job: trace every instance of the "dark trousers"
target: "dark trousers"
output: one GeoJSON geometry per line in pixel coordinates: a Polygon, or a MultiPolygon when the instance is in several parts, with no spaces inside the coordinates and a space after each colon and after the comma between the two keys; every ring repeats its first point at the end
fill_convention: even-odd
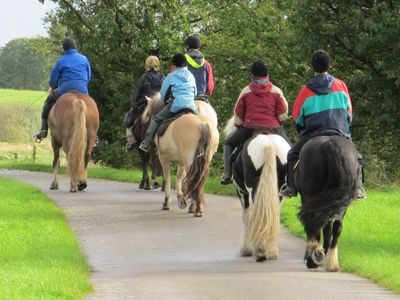
{"type": "Polygon", "coordinates": [[[56,102],[60,95],[59,95],[55,93],[51,93],[47,98],[44,104],[42,111],[41,118],[47,120],[48,118],[49,113],[52,107],[56,102]]]}

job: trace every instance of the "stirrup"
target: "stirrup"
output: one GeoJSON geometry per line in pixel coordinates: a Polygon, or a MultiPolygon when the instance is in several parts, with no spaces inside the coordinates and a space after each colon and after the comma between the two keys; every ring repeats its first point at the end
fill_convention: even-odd
{"type": "Polygon", "coordinates": [[[147,142],[146,140],[143,140],[139,147],[139,149],[140,149],[145,152],[149,152],[150,148],[150,146],[151,142],[147,142]]]}
{"type": "Polygon", "coordinates": [[[48,133],[48,130],[40,130],[39,132],[35,134],[35,142],[40,143],[43,139],[47,137],[48,133]]]}
{"type": "Polygon", "coordinates": [[[232,176],[228,176],[222,175],[220,179],[220,183],[223,185],[225,185],[232,184],[233,182],[232,176]]]}
{"type": "Polygon", "coordinates": [[[283,197],[287,197],[289,198],[297,196],[297,192],[295,188],[290,188],[286,183],[284,184],[283,184],[279,192],[279,196],[283,197]]]}
{"type": "Polygon", "coordinates": [[[357,187],[356,193],[354,199],[355,200],[362,200],[367,199],[367,195],[364,188],[363,187],[359,187],[358,189],[357,187]]]}

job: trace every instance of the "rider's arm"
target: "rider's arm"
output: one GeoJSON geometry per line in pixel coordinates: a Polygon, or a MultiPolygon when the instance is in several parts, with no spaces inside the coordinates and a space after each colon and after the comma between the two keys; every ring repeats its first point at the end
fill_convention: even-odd
{"type": "Polygon", "coordinates": [[[54,90],[58,88],[60,78],[61,70],[59,62],[57,61],[53,68],[51,72],[49,84],[52,89],[54,90]]]}
{"type": "Polygon", "coordinates": [[[165,102],[165,101],[169,99],[171,93],[169,92],[168,92],[172,86],[172,83],[173,73],[170,73],[165,79],[162,84],[162,86],[160,92],[161,100],[165,102]]]}
{"type": "Polygon", "coordinates": [[[92,75],[91,68],[89,60],[87,60],[87,66],[88,78],[88,82],[90,82],[92,75]]]}
{"type": "Polygon", "coordinates": [[[207,70],[207,90],[208,96],[211,96],[213,92],[214,88],[214,80],[213,73],[211,65],[207,60],[205,63],[207,70]]]}

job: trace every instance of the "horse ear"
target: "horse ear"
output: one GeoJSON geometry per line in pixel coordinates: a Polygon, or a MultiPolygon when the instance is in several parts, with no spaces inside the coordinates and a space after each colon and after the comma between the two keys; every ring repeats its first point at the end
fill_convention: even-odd
{"type": "Polygon", "coordinates": [[[149,102],[153,99],[147,96],[145,96],[145,97],[148,103],[149,102]]]}

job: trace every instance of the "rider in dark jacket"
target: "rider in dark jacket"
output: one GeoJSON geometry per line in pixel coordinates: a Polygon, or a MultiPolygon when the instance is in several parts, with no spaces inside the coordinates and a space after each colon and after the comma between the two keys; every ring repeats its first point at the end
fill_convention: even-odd
{"type": "Polygon", "coordinates": [[[51,92],[44,104],[41,117],[42,119],[42,125],[40,131],[35,136],[38,141],[39,141],[46,137],[48,133],[48,127],[47,120],[50,110],[60,96],[69,91],[75,91],[88,95],[88,85],[91,79],[91,68],[87,57],[81,54],[77,50],[75,41],[71,38],[68,37],[63,40],[62,44],[64,52],[63,53],[54,66],[51,72],[50,82],[51,92]]]}
{"type": "Polygon", "coordinates": [[[160,91],[164,77],[159,71],[160,64],[159,59],[155,56],[148,56],[145,62],[145,67],[146,73],[141,76],[137,81],[133,88],[132,93],[131,108],[126,115],[124,120],[124,124],[126,128],[126,140],[127,138],[126,150],[129,151],[134,149],[137,143],[136,139],[132,133],[132,129],[134,125],[137,118],[142,115],[144,110],[147,105],[147,101],[145,96],[152,97],[160,91]]]}
{"type": "MultiPolygon", "coordinates": [[[[281,196],[288,197],[292,197],[297,195],[297,191],[294,182],[294,167],[299,158],[300,151],[306,142],[313,137],[324,134],[324,132],[334,132],[351,140],[350,125],[352,118],[352,105],[349,93],[346,85],[342,80],[335,78],[328,73],[330,66],[331,59],[328,53],[322,50],[317,50],[312,57],[312,65],[315,76],[304,85],[300,91],[295,101],[293,109],[293,121],[300,136],[300,140],[288,153],[286,188],[280,192],[281,196]]],[[[360,199],[366,197],[362,182],[362,172],[360,172],[357,193],[354,198],[360,199]]],[[[358,160],[362,170],[362,156],[358,153],[358,160]]]]}

